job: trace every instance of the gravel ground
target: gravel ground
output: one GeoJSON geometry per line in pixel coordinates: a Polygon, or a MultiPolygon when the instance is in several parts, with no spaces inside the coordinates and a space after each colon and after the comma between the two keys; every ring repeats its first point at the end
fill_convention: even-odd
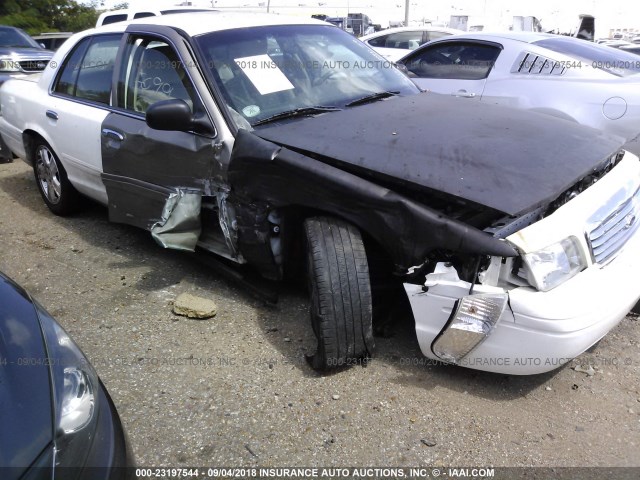
{"type": "Polygon", "coordinates": [[[589,352],[562,369],[540,376],[518,377],[484,373],[453,367],[428,365],[420,353],[409,318],[401,318],[392,338],[378,338],[375,359],[365,368],[361,366],[327,376],[318,376],[302,358],[314,348],[304,293],[286,285],[275,308],[252,297],[246,289],[204,266],[200,256],[163,250],[144,231],[108,222],[106,209],[87,200],[82,212],[71,218],[57,218],[48,211],[38,193],[31,170],[20,160],[0,166],[0,269],[27,288],[66,328],[93,363],[117,405],[139,465],[146,466],[561,466],[640,466],[640,333],[637,317],[631,315],[589,352]],[[171,301],[182,292],[215,300],[219,314],[210,320],[193,320],[171,314],[171,301]],[[590,362],[595,368],[595,376],[576,371],[572,367],[590,362]]]}

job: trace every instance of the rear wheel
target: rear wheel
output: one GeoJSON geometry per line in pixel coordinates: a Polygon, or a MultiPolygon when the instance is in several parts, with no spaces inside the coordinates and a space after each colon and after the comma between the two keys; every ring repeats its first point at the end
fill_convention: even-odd
{"type": "Polygon", "coordinates": [[[72,213],[77,207],[78,193],[68,180],[66,173],[59,160],[49,145],[42,139],[38,139],[34,142],[33,153],[33,164],[34,172],[39,191],[47,206],[54,214],[63,216],[72,213]]]}
{"type": "Polygon", "coordinates": [[[308,358],[312,368],[319,370],[327,370],[355,364],[369,358],[374,347],[372,328],[372,297],[367,259],[361,234],[355,226],[334,218],[326,217],[308,218],[304,223],[307,261],[307,274],[311,299],[310,311],[311,321],[318,344],[316,353],[308,358]]]}

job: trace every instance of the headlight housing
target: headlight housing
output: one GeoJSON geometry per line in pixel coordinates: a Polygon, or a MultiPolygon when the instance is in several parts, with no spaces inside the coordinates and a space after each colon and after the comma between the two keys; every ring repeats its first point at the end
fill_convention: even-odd
{"type": "Polygon", "coordinates": [[[571,236],[540,250],[523,255],[524,271],[525,275],[530,284],[541,291],[549,291],[568,280],[587,267],[587,262],[577,238],[571,236]]]}
{"type": "Polygon", "coordinates": [[[97,374],[81,351],[64,330],[41,306],[36,303],[38,313],[45,340],[51,371],[55,420],[55,467],[76,467],[84,464],[86,455],[95,435],[99,405],[99,382],[97,374]]]}
{"type": "Polygon", "coordinates": [[[20,72],[21,70],[20,66],[18,61],[14,60],[15,59],[4,57],[6,58],[0,58],[0,72],[20,72]]]}

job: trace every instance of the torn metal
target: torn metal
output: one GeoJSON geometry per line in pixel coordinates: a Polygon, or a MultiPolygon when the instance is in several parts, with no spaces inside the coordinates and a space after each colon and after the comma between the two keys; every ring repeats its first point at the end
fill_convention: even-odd
{"type": "Polygon", "coordinates": [[[179,190],[178,192],[170,194],[168,198],[162,213],[162,220],[154,224],[151,228],[151,235],[157,243],[165,248],[170,248],[179,250],[194,251],[202,230],[200,219],[201,201],[202,197],[200,192],[192,192],[184,190],[179,190]]]}

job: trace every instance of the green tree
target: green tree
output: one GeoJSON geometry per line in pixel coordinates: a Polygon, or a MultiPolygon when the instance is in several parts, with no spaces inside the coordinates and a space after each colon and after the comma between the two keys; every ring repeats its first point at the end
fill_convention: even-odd
{"type": "Polygon", "coordinates": [[[0,24],[16,26],[22,28],[31,34],[37,34],[46,31],[80,31],[94,26],[99,14],[97,0],[82,4],[75,0],[4,0],[0,5],[0,24]]]}

